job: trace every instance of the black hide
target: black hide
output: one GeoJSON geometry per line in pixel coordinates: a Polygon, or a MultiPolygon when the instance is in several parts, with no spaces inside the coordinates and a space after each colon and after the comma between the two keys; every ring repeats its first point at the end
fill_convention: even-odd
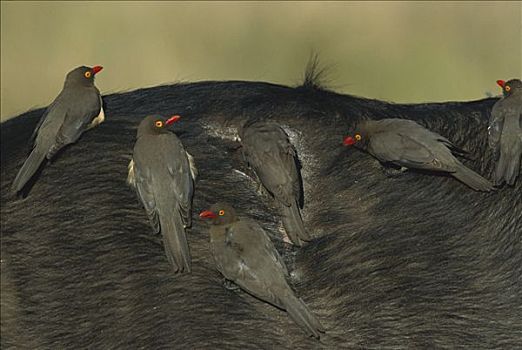
{"type": "Polygon", "coordinates": [[[191,83],[157,87],[104,96],[106,123],[84,134],[78,143],[66,148],[40,175],[26,199],[14,199],[8,188],[27,154],[27,142],[43,110],[34,110],[2,124],[1,137],[1,293],[1,348],[188,349],[330,349],[465,348],[469,349],[520,348],[522,343],[522,182],[489,194],[477,193],[451,177],[408,172],[396,178],[386,177],[377,161],[367,154],[342,146],[342,139],[360,118],[406,118],[415,120],[471,152],[471,159],[462,162],[489,179],[492,171],[492,159],[486,148],[488,118],[495,99],[458,103],[399,105],[322,91],[312,80],[297,88],[257,82],[232,81],[191,83]],[[182,119],[173,128],[195,160],[199,171],[194,200],[193,226],[188,235],[193,262],[193,274],[173,275],[158,238],[152,236],[146,214],[125,180],[139,121],[148,114],[181,115],[182,119]],[[207,229],[196,214],[218,200],[233,203],[239,214],[254,218],[268,231],[291,271],[293,287],[328,330],[319,342],[305,336],[286,314],[244,293],[223,289],[221,275],[216,271],[209,251],[207,229]],[[288,132],[301,160],[304,192],[303,220],[315,239],[300,250],[282,242],[280,218],[271,200],[256,193],[256,183],[249,178],[234,140],[237,125],[248,118],[277,120],[288,132]]]}

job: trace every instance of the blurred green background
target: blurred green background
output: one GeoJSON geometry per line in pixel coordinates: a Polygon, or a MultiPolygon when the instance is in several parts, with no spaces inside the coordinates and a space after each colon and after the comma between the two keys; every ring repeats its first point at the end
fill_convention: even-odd
{"type": "Polygon", "coordinates": [[[438,101],[479,99],[490,93],[497,95],[496,80],[522,76],[522,2],[517,2],[256,2],[1,2],[1,116],[3,120],[34,107],[48,105],[61,89],[66,72],[79,65],[102,65],[106,68],[97,78],[97,86],[105,93],[174,82],[219,79],[260,80],[292,85],[300,82],[307,61],[312,51],[319,52],[322,63],[330,68],[330,86],[341,92],[398,102],[438,101]]]}

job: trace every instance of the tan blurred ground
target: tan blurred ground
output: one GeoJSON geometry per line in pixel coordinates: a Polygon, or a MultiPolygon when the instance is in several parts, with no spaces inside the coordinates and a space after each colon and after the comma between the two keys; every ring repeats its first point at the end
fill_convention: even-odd
{"type": "Polygon", "coordinates": [[[319,52],[323,62],[332,66],[332,84],[338,91],[399,102],[462,100],[482,98],[486,92],[498,93],[495,80],[522,76],[522,2],[427,3],[403,2],[263,3],[245,2],[8,2],[1,4],[1,115],[3,120],[31,108],[48,104],[61,88],[65,72],[78,65],[103,65],[106,69],[98,76],[97,85],[105,93],[178,81],[217,79],[262,80],[286,84],[298,83],[311,50],[319,52]]]}

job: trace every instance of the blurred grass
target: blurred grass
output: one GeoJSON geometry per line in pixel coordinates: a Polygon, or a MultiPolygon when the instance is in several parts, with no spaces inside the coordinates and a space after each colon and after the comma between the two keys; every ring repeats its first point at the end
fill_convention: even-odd
{"type": "Polygon", "coordinates": [[[482,98],[488,92],[499,94],[494,81],[522,76],[522,2],[516,2],[263,2],[11,2],[1,1],[1,116],[3,120],[31,108],[48,104],[61,89],[65,73],[77,65],[102,65],[106,68],[97,78],[97,86],[105,93],[171,82],[222,79],[261,80],[285,84],[299,84],[305,66],[312,50],[319,53],[323,64],[331,66],[330,84],[341,92],[399,102],[466,100],[482,98]]]}

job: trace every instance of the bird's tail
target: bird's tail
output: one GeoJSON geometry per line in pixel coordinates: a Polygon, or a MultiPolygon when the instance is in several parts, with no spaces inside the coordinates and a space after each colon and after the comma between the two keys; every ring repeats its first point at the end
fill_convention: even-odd
{"type": "Polygon", "coordinates": [[[163,238],[164,248],[168,259],[176,273],[191,272],[191,261],[190,254],[185,232],[185,227],[182,221],[179,213],[170,213],[170,215],[160,215],[161,231],[163,238]]]}
{"type": "Polygon", "coordinates": [[[494,190],[494,186],[491,182],[475,172],[464,165],[459,163],[456,171],[452,175],[460,181],[476,191],[483,191],[488,192],[494,190]]]}
{"type": "Polygon", "coordinates": [[[307,241],[311,240],[311,238],[306,231],[304,225],[297,202],[295,202],[288,206],[281,204],[282,212],[282,217],[283,225],[289,237],[293,243],[299,246],[303,245],[303,241],[307,241]]]}
{"type": "Polygon", "coordinates": [[[521,164],[522,150],[522,141],[517,140],[517,143],[509,147],[501,147],[500,153],[500,157],[496,165],[494,176],[494,180],[496,184],[501,184],[505,181],[509,185],[514,185],[515,181],[519,174],[521,164]]]}
{"type": "Polygon", "coordinates": [[[307,334],[316,338],[320,338],[321,333],[325,333],[325,329],[316,317],[310,310],[306,304],[301,299],[296,297],[296,296],[292,294],[283,300],[284,306],[291,319],[299,325],[307,334]]]}
{"type": "Polygon", "coordinates": [[[26,160],[16,176],[14,180],[11,188],[14,193],[17,193],[22,190],[29,180],[30,180],[40,167],[46,156],[46,152],[37,146],[32,150],[29,156],[26,160]]]}

